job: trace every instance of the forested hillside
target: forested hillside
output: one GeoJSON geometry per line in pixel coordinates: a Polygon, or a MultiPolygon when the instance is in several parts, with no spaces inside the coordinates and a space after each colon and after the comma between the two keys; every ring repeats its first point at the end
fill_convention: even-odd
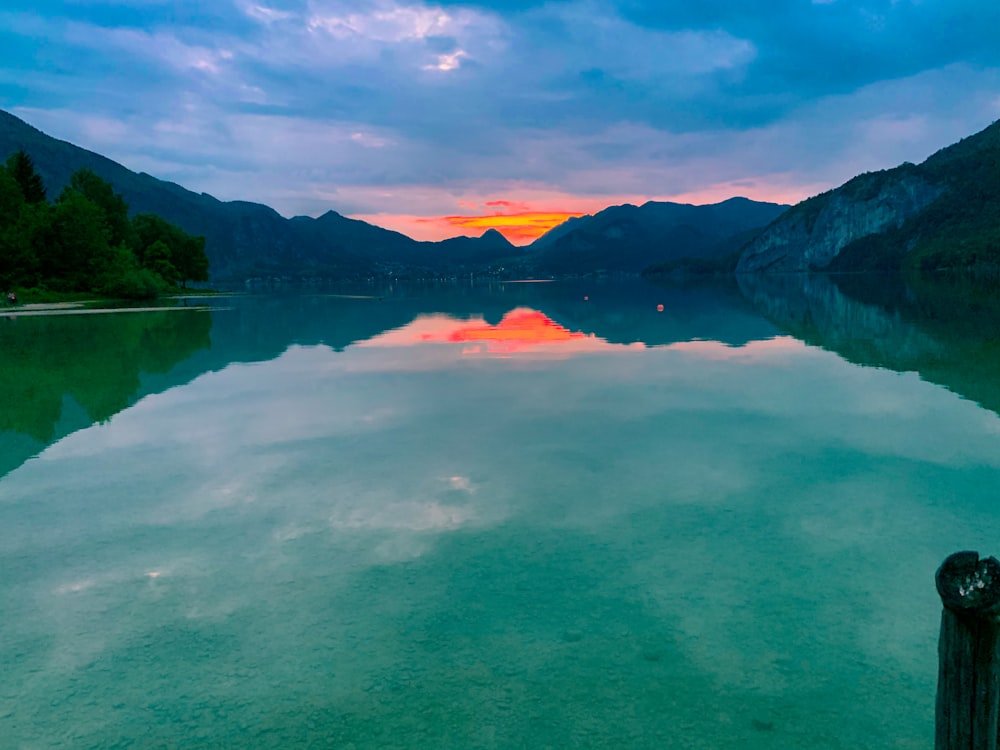
{"type": "Polygon", "coordinates": [[[55,199],[50,201],[46,186],[25,151],[15,151],[0,168],[0,289],[40,289],[57,292],[90,292],[118,298],[153,298],[160,292],[195,281],[207,281],[209,268],[204,238],[192,236],[155,214],[138,214],[130,217],[128,203],[104,180],[87,168],[76,170],[55,199]]]}

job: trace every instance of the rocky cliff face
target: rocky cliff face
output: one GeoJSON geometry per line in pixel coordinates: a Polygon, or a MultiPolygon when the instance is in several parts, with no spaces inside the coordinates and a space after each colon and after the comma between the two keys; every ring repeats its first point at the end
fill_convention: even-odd
{"type": "Polygon", "coordinates": [[[892,170],[861,175],[837,189],[817,196],[795,206],[775,221],[745,247],[737,267],[737,273],[782,272],[797,272],[825,269],[844,247],[863,237],[901,226],[905,220],[920,211],[942,194],[944,188],[915,173],[914,165],[904,165],[892,170]]]}

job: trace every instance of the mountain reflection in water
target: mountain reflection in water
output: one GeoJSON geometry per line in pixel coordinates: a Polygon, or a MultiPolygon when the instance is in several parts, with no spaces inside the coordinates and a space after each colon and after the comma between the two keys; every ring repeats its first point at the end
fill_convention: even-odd
{"type": "Polygon", "coordinates": [[[838,276],[789,274],[740,276],[740,289],[756,310],[782,330],[808,344],[831,350],[852,363],[904,372],[917,372],[925,380],[942,386],[1000,415],[1000,297],[996,283],[961,279],[920,276],[850,275],[838,276]]]}
{"type": "Polygon", "coordinates": [[[940,607],[931,575],[947,552],[993,544],[1000,526],[1000,418],[901,368],[993,405],[996,337],[968,320],[993,315],[991,299],[911,282],[881,301],[884,284],[800,276],[707,286],[595,283],[399,286],[352,298],[321,294],[238,297],[211,311],[0,321],[6,362],[0,456],[0,600],[4,601],[0,735],[12,746],[424,747],[791,748],[925,747],[933,731],[934,640],[940,607]]]}
{"type": "Polygon", "coordinates": [[[914,372],[1000,414],[1000,304],[991,287],[967,283],[858,277],[833,278],[801,274],[742,276],[737,283],[653,284],[642,281],[579,281],[542,284],[430,285],[397,286],[360,297],[318,293],[226,297],[225,310],[0,319],[0,344],[5,360],[0,379],[6,407],[0,411],[0,477],[69,433],[107,419],[149,394],[161,392],[235,363],[273,360],[293,345],[325,345],[339,352],[350,346],[383,347],[460,343],[463,356],[557,357],[667,346],[717,358],[743,356],[790,345],[786,335],[835,352],[853,363],[914,372]]]}
{"type": "Polygon", "coordinates": [[[0,409],[0,477],[64,436],[109,418],[146,396],[188,383],[204,373],[221,370],[233,363],[270,361],[294,345],[325,345],[339,352],[357,343],[399,341],[397,331],[426,324],[427,316],[466,321],[455,336],[485,336],[493,350],[532,347],[531,339],[546,336],[550,345],[563,339],[589,346],[615,344],[662,344],[708,338],[734,345],[775,336],[777,329],[748,307],[735,287],[661,287],[639,282],[609,283],[500,284],[471,287],[447,284],[400,286],[353,298],[337,294],[283,294],[225,297],[223,309],[101,315],[0,318],[0,349],[4,357],[0,386],[5,408],[0,409]],[[530,305],[538,309],[527,316],[511,312],[530,305]],[[656,305],[665,303],[666,311],[658,314],[656,305]]]}

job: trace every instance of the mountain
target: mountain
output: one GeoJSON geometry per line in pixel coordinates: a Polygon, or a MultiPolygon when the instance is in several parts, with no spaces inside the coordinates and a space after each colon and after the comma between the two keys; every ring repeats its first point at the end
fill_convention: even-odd
{"type": "Polygon", "coordinates": [[[464,259],[468,262],[480,262],[485,263],[499,258],[522,255],[524,250],[513,246],[497,229],[489,229],[478,238],[472,238],[461,236],[444,240],[437,243],[437,251],[442,259],[464,259]]]}
{"type": "Polygon", "coordinates": [[[478,239],[456,238],[442,242],[422,242],[330,211],[317,218],[305,217],[285,218],[265,205],[242,201],[222,202],[207,194],[199,194],[144,173],[136,173],[107,158],[45,134],[16,117],[0,109],[0,160],[18,149],[24,149],[33,160],[51,198],[57,196],[76,169],[88,168],[113,185],[129,204],[131,213],[156,213],[194,235],[204,236],[213,280],[241,279],[262,275],[334,277],[358,277],[377,273],[434,272],[464,268],[466,264],[483,264],[524,254],[495,232],[478,239]]]}
{"type": "Polygon", "coordinates": [[[795,272],[826,269],[831,271],[972,269],[1000,274],[1000,120],[978,133],[938,152],[919,165],[905,163],[893,169],[863,174],[837,188],[797,204],[745,246],[737,266],[738,273],[795,272]]]}
{"type": "Polygon", "coordinates": [[[580,227],[585,222],[594,216],[589,214],[570,218],[549,230],[530,244],[531,250],[537,250],[549,246],[562,237],[580,227]]]}
{"type": "Polygon", "coordinates": [[[534,266],[539,272],[557,274],[597,270],[612,272],[637,273],[655,263],[682,258],[718,258],[736,249],[730,239],[749,230],[765,226],[786,210],[788,206],[752,201],[745,198],[735,198],[716,204],[699,206],[695,205],[651,201],[639,206],[629,204],[611,207],[594,215],[573,219],[553,229],[530,246],[534,266]]]}

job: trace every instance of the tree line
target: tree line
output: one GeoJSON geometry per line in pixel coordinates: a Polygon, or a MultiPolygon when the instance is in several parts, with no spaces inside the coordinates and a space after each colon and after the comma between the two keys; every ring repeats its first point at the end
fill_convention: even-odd
{"type": "Polygon", "coordinates": [[[192,236],[156,214],[138,214],[130,218],[128,205],[110,184],[88,168],[76,171],[54,202],[50,202],[43,182],[30,157],[22,150],[14,152],[0,168],[0,290],[37,288],[57,292],[90,292],[110,297],[139,299],[150,298],[193,281],[207,281],[209,265],[203,237],[192,236]]]}

